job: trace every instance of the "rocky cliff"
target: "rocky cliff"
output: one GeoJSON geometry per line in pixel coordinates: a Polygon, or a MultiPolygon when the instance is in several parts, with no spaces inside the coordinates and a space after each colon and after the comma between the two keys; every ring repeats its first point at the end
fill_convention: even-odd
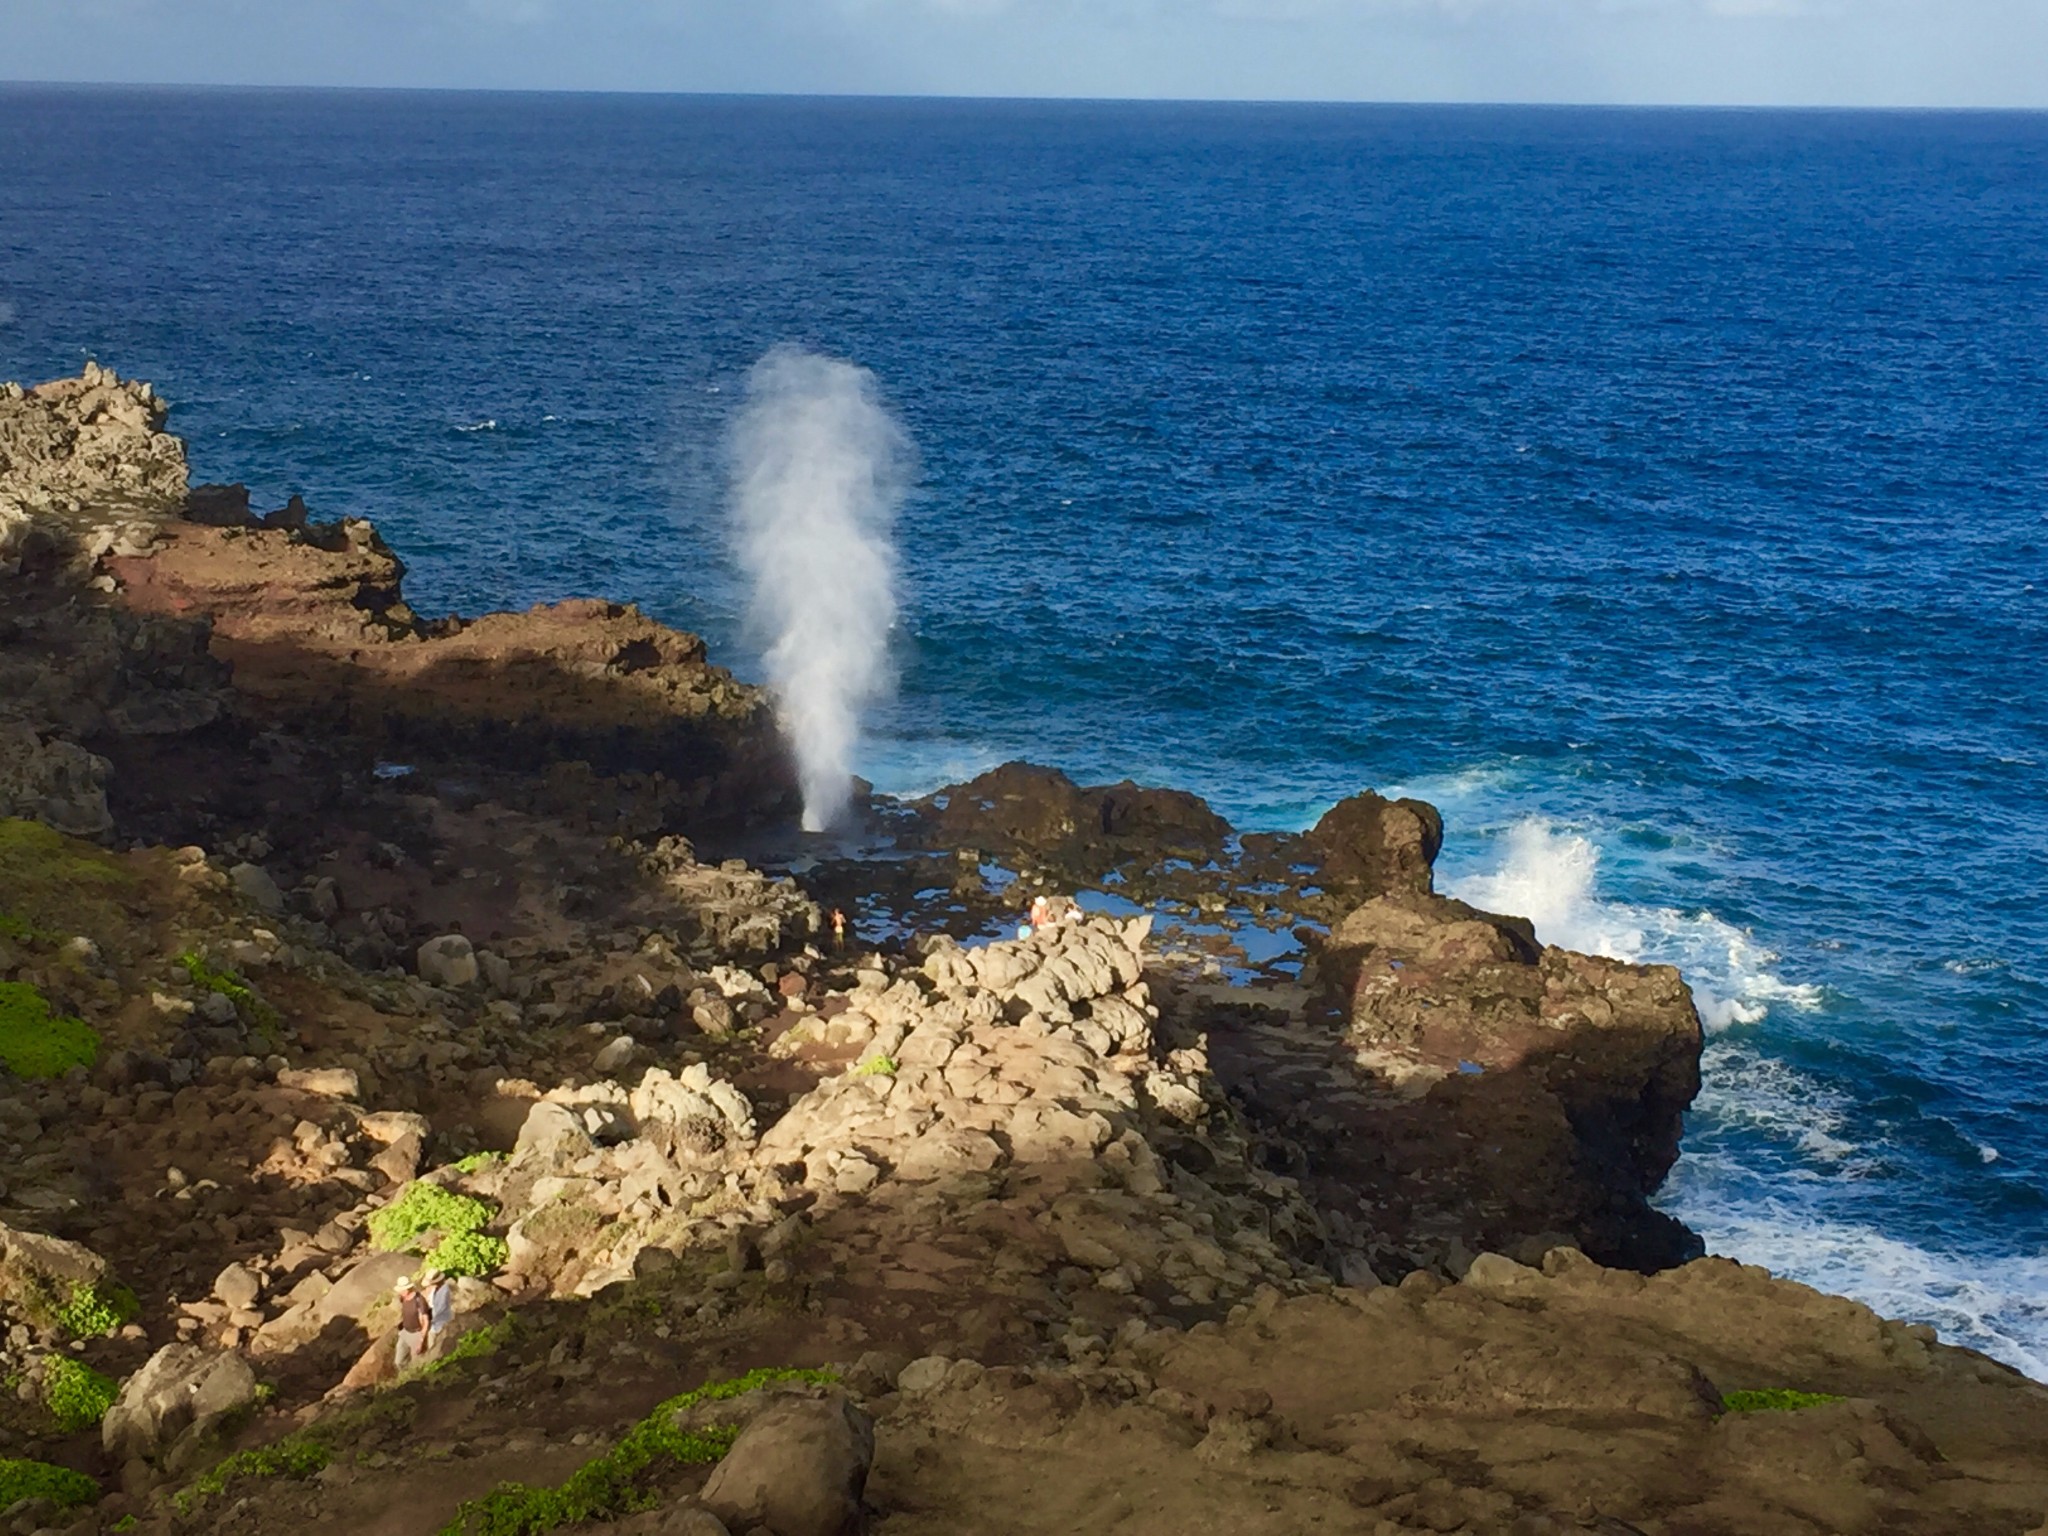
{"type": "Polygon", "coordinates": [[[251,512],[232,487],[190,491],[155,393],[100,372],[0,399],[13,568],[0,579],[0,1438],[0,1531],[524,1533],[565,1530],[752,1536],[1227,1529],[1671,1536],[2038,1531],[2048,1507],[2048,1390],[1918,1328],[1690,1250],[1645,1198],[1669,1169],[1698,1070],[1698,1020],[1676,974],[1542,948],[1526,922],[1448,902],[1431,889],[1442,825],[1425,804],[1357,795],[1300,836],[1238,835],[1196,797],[1011,765],[910,807],[877,802],[888,857],[778,864],[773,818],[789,804],[758,695],[708,663],[701,644],[606,603],[428,622],[405,607],[399,561],[366,526],[251,512]],[[395,1285],[429,1265],[451,1272],[454,1320],[436,1353],[399,1371],[395,1285]],[[700,857],[699,844],[752,822],[754,861],[700,857]]]}

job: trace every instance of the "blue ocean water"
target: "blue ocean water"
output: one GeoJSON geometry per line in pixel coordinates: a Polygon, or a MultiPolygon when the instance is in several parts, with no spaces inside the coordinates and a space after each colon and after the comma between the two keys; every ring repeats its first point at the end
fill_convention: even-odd
{"type": "Polygon", "coordinates": [[[378,521],[411,562],[415,606],[470,611],[586,592],[634,598],[754,671],[723,526],[721,444],[747,366],[774,342],[795,340],[870,366],[922,450],[921,483],[902,520],[901,685],[863,760],[883,788],[923,788],[1014,755],[1197,788],[1245,827],[1297,825],[1364,784],[1427,795],[1450,816],[1445,883],[1573,945],[1683,965],[1713,1027],[1705,1087],[1665,1201],[1721,1250],[1863,1298],[2048,1377],[2048,169],[2044,116],[1060,104],[104,90],[0,87],[0,377],[52,377],[93,355],[166,391],[201,474],[378,521]]]}

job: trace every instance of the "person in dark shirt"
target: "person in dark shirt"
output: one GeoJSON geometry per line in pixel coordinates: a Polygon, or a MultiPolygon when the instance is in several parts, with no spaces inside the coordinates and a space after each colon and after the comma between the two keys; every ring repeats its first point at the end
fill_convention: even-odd
{"type": "Polygon", "coordinates": [[[401,1372],[425,1353],[429,1307],[426,1299],[411,1276],[403,1276],[393,1286],[400,1306],[399,1329],[395,1349],[395,1366],[401,1372]]]}

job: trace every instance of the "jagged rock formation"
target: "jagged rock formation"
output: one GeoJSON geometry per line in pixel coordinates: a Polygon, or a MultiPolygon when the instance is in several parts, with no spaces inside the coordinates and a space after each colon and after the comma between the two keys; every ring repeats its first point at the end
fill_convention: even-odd
{"type": "Polygon", "coordinates": [[[90,362],[79,378],[54,381],[26,390],[18,384],[0,385],[0,577],[80,559],[88,564],[111,550],[145,548],[157,518],[184,499],[187,475],[182,442],[162,431],[168,406],[147,383],[123,380],[90,362]]]}

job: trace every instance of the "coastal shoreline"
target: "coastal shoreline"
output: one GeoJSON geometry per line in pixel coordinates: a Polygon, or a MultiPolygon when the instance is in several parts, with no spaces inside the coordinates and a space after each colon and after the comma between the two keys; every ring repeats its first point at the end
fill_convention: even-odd
{"type": "MultiPolygon", "coordinates": [[[[0,1203],[12,1365],[32,1389],[1,1427],[22,1447],[117,1486],[90,1517],[185,1529],[173,1497],[235,1448],[329,1421],[330,1394],[486,1414],[502,1471],[519,1463],[516,1421],[617,1424],[589,1362],[598,1345],[647,1386],[719,1364],[830,1364],[880,1426],[878,1531],[908,1533],[1023,1444],[1045,1441],[1082,1468],[1104,1416],[1139,1414],[1148,1476],[1194,1466],[1229,1500],[1282,1477],[1299,1521],[1345,1508],[1390,1529],[1565,1530],[1615,1412],[1670,1455],[1724,1467],[1719,1482],[1650,1470],[1598,1484],[1592,1515],[1649,1532],[1830,1528],[1788,1492],[1812,1446],[1853,1439],[1834,1492],[1881,1516],[2026,1532],[2048,1509],[2038,1386],[1922,1330],[1720,1260],[1652,1206],[1698,1083],[1701,1023],[1678,973],[1545,948],[1529,924],[1438,895],[1431,874],[1443,827],[1429,805],[1359,793],[1298,835],[1237,834],[1195,796],[1012,763],[929,797],[866,807],[883,858],[790,839],[792,780],[764,696],[709,662],[702,642],[600,601],[464,620],[419,620],[402,599],[402,564],[365,523],[322,524],[300,503],[259,515],[233,487],[190,487],[155,392],[100,370],[0,399],[0,560],[7,562],[0,963],[29,1032],[74,1019],[95,1038],[73,1063],[1,1081],[14,1157],[0,1203]],[[408,1201],[441,1212],[420,1233],[466,1238],[463,1312],[479,1333],[522,1318],[468,1369],[392,1385],[385,1290],[422,1253],[381,1239],[408,1201]],[[96,1438],[45,1419],[65,1329],[120,1392],[96,1438]],[[1455,1444],[1505,1467],[1514,1425],[1541,1421],[1564,1479],[1455,1472],[1455,1444]],[[201,1372],[249,1379],[230,1411],[181,1419],[157,1398],[201,1372]],[[1841,1398],[1767,1420],[1729,1410],[1731,1393],[1792,1388],[1841,1398]],[[136,1307],[96,1332],[52,1305],[80,1287],[136,1307]],[[1005,938],[1031,893],[1053,896],[1057,921],[1005,938]],[[955,1459],[922,1473],[912,1446],[939,1431],[955,1459]],[[1356,1350],[1384,1379],[1314,1368],[1356,1350]]],[[[370,1440],[338,1434],[349,1477],[251,1480],[266,1513],[379,1507],[370,1440]]]]}

